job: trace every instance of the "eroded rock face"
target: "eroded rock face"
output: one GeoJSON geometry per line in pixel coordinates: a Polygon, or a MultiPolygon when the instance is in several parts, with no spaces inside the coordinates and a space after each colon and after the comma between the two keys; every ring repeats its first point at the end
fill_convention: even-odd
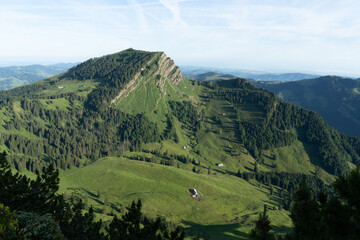
{"type": "Polygon", "coordinates": [[[164,53],[159,53],[150,60],[134,77],[129,83],[124,86],[124,87],[119,93],[111,102],[112,104],[125,98],[133,91],[137,88],[141,86],[146,86],[149,81],[154,81],[155,85],[159,88],[162,97],[166,96],[167,92],[166,93],[165,86],[166,82],[170,82],[171,84],[178,85],[182,81],[183,77],[181,72],[179,68],[175,65],[174,61],[170,58],[164,53]]]}
{"type": "Polygon", "coordinates": [[[159,69],[161,73],[160,74],[164,76],[162,77],[169,79],[173,84],[177,85],[183,78],[182,74],[179,68],[176,66],[175,65],[174,61],[170,58],[164,53],[162,53],[158,63],[159,69]]]}

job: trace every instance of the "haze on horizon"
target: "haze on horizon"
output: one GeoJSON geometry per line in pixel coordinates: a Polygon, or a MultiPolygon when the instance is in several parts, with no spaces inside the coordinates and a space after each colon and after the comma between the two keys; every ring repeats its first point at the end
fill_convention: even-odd
{"type": "Polygon", "coordinates": [[[38,63],[45,64],[63,62],[76,62],[120,51],[130,47],[137,49],[166,52],[179,65],[187,65],[256,70],[260,71],[305,72],[354,76],[360,76],[358,60],[360,56],[360,19],[357,15],[360,11],[360,2],[353,0],[245,0],[220,1],[190,0],[165,0],[147,1],[143,0],[113,1],[58,0],[54,1],[36,0],[32,1],[20,0],[2,0],[0,4],[0,30],[2,34],[0,49],[0,66],[8,65],[38,63]]]}

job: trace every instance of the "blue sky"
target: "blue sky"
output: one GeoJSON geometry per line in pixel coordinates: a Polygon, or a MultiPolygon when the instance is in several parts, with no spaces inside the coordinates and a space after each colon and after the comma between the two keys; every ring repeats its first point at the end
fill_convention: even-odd
{"type": "Polygon", "coordinates": [[[40,0],[0,0],[0,64],[73,62],[120,51],[130,47],[137,49],[156,51],[164,51],[179,65],[190,65],[286,72],[300,71],[333,74],[360,75],[360,1],[356,0],[241,0],[234,1],[160,0],[149,1],[131,0],[105,1],[89,0],[85,1],[69,0],[50,1],[40,0]]]}

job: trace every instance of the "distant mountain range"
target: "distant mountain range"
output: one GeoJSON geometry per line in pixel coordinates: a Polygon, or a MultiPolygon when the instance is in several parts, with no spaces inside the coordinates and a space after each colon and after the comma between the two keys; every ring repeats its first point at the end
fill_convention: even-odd
{"type": "Polygon", "coordinates": [[[0,67],[0,90],[4,90],[27,84],[46,78],[59,74],[63,72],[77,64],[75,63],[57,63],[59,64],[47,65],[36,65],[18,66],[0,67]]]}
{"type": "Polygon", "coordinates": [[[311,74],[303,73],[271,73],[259,71],[243,70],[230,69],[210,68],[205,68],[188,66],[180,67],[184,75],[185,76],[191,79],[202,80],[224,79],[231,75],[237,77],[252,79],[260,81],[292,81],[306,79],[310,79],[320,77],[320,75],[311,74]],[[201,78],[206,77],[203,79],[198,79],[199,77],[201,78]]]}
{"type": "Polygon", "coordinates": [[[219,73],[213,72],[205,72],[207,73],[196,74],[192,74],[186,75],[186,77],[192,80],[203,81],[214,81],[230,79],[234,79],[235,77],[234,75],[228,74],[219,73]]]}

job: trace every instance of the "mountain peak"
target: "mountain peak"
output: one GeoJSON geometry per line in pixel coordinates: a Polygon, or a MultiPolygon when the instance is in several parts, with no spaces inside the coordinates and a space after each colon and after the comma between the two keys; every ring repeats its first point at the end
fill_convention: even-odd
{"type": "Polygon", "coordinates": [[[160,74],[167,79],[169,79],[172,83],[177,84],[182,80],[182,75],[180,69],[175,65],[173,60],[167,56],[164,52],[152,52],[137,50],[130,48],[120,52],[96,58],[92,58],[70,69],[62,78],[71,78],[80,80],[91,79],[103,79],[108,80],[112,78],[124,78],[124,76],[130,76],[134,77],[144,73],[145,70],[149,68],[149,65],[155,63],[159,69],[156,74],[160,74]]]}
{"type": "Polygon", "coordinates": [[[92,58],[70,69],[63,77],[66,78],[71,78],[80,80],[91,79],[101,79],[118,78],[122,75],[126,75],[127,69],[136,69],[140,68],[155,55],[159,52],[149,52],[131,49],[126,49],[126,50],[116,53],[103,56],[102,57],[92,58]]]}
{"type": "Polygon", "coordinates": [[[121,89],[118,93],[111,101],[111,105],[118,106],[120,107],[126,102],[131,105],[133,105],[128,101],[133,102],[128,99],[130,95],[131,97],[130,99],[142,99],[142,97],[147,96],[149,89],[153,89],[150,91],[153,93],[157,92],[156,103],[154,107],[156,107],[160,100],[160,99],[165,97],[168,93],[167,88],[171,85],[176,86],[182,81],[183,77],[181,72],[179,68],[175,65],[174,61],[170,58],[163,52],[156,52],[151,59],[149,59],[125,85],[121,89]]]}
{"type": "Polygon", "coordinates": [[[42,90],[47,89],[47,95],[70,94],[78,94],[85,98],[84,106],[89,109],[98,110],[112,106],[123,109],[124,101],[130,105],[139,103],[139,99],[146,101],[149,92],[153,93],[154,107],[165,104],[159,103],[166,101],[166,97],[171,92],[172,96],[179,95],[180,88],[185,86],[177,86],[182,82],[183,77],[179,68],[175,65],[174,61],[163,52],[152,52],[130,49],[112,54],[90,59],[73,67],[66,72],[58,76],[43,80],[32,85],[22,87],[2,94],[8,96],[14,96],[20,94],[23,90],[33,94],[39,94],[42,90]],[[127,99],[130,94],[131,98],[127,99]]]}
{"type": "Polygon", "coordinates": [[[155,87],[159,90],[159,97],[167,95],[166,87],[168,84],[173,85],[178,85],[183,78],[180,69],[175,65],[174,61],[163,52],[152,52],[130,49],[97,58],[90,59],[70,69],[62,78],[83,81],[91,80],[99,82],[98,86],[89,94],[86,106],[95,110],[103,107],[109,104],[114,106],[118,105],[120,101],[129,96],[129,94],[142,91],[134,91],[138,88],[146,86],[146,90],[153,89],[155,92],[155,87]]]}

